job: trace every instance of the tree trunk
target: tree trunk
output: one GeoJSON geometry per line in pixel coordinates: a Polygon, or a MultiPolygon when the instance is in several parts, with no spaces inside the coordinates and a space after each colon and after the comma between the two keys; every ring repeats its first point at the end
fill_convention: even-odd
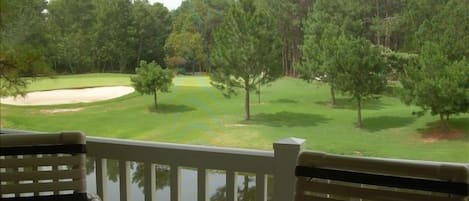
{"type": "Polygon", "coordinates": [[[331,105],[333,106],[337,105],[336,104],[335,89],[333,85],[331,83],[330,86],[331,100],[331,105]]]}
{"type": "Polygon", "coordinates": [[[385,5],[385,47],[390,48],[391,48],[390,41],[390,33],[391,35],[389,28],[390,24],[389,20],[389,0],[386,0],[385,5]]]}
{"type": "Polygon", "coordinates": [[[155,111],[158,111],[157,98],[157,90],[155,90],[154,95],[154,99],[155,111]]]}
{"type": "Polygon", "coordinates": [[[244,194],[243,198],[245,198],[247,200],[248,195],[249,191],[249,177],[250,176],[246,175],[244,177],[244,194]]]}
{"type": "Polygon", "coordinates": [[[68,62],[68,64],[71,74],[74,74],[75,73],[74,68],[71,62],[68,62]]]}
{"type": "Polygon", "coordinates": [[[194,61],[191,61],[192,71],[192,75],[195,75],[195,68],[194,61]]]}
{"type": "Polygon", "coordinates": [[[250,120],[250,94],[248,85],[246,83],[245,88],[245,118],[246,120],[250,120]]]}
{"type": "Polygon", "coordinates": [[[261,104],[261,84],[259,81],[258,90],[258,104],[261,104]]]}
{"type": "Polygon", "coordinates": [[[136,62],[137,62],[136,66],[139,66],[140,62],[141,55],[143,43],[143,39],[141,35],[140,35],[139,39],[139,43],[137,53],[137,57],[135,58],[137,58],[136,62]]]}
{"type": "Polygon", "coordinates": [[[358,121],[357,126],[358,128],[362,128],[363,124],[362,125],[362,120],[361,107],[362,109],[361,101],[361,97],[358,97],[357,100],[357,107],[358,121]]]}
{"type": "Polygon", "coordinates": [[[444,131],[448,131],[449,129],[448,120],[449,122],[449,114],[446,114],[446,118],[445,119],[445,114],[440,114],[440,125],[442,130],[444,131]]]}
{"type": "MultiPolygon", "coordinates": [[[[376,4],[376,16],[378,20],[380,16],[380,13],[379,0],[375,0],[376,4]]],[[[380,32],[379,27],[376,32],[376,42],[378,46],[379,46],[381,42],[380,41],[380,32]]]]}

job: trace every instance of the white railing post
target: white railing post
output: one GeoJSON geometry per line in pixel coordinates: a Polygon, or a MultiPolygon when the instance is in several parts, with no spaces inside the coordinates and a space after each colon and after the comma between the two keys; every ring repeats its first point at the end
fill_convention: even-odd
{"type": "Polygon", "coordinates": [[[292,138],[289,138],[276,141],[273,146],[274,150],[274,163],[275,167],[274,174],[274,201],[293,201],[295,189],[295,169],[297,161],[297,158],[302,149],[303,149],[304,139],[292,138]]]}

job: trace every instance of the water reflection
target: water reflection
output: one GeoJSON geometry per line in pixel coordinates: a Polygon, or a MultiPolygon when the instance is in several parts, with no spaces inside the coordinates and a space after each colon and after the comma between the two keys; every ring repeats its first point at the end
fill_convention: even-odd
{"type": "MultiPolygon", "coordinates": [[[[225,171],[215,170],[207,170],[207,195],[210,201],[226,201],[226,176],[225,171]]],[[[197,199],[197,173],[196,169],[186,168],[180,168],[181,184],[181,201],[192,201],[197,199]]],[[[144,200],[144,163],[131,162],[130,165],[131,182],[130,187],[131,190],[130,195],[133,201],[137,201],[144,200]]],[[[254,201],[256,192],[256,178],[254,174],[244,173],[238,173],[236,179],[238,185],[237,189],[238,201],[254,201]]],[[[157,164],[155,168],[156,172],[156,179],[155,188],[156,200],[170,200],[170,166],[162,165],[157,164]]],[[[109,200],[115,201],[119,200],[119,164],[117,160],[107,160],[108,196],[109,200]]],[[[86,163],[87,175],[88,192],[96,192],[96,184],[95,161],[89,158],[86,163]]],[[[268,200],[272,200],[273,179],[269,176],[267,185],[268,191],[268,200]]]]}
{"type": "MultiPolygon", "coordinates": [[[[236,179],[238,184],[237,189],[238,201],[254,201],[255,199],[255,194],[256,190],[255,185],[255,176],[251,174],[245,173],[238,173],[237,177],[236,179]]],[[[226,201],[226,183],[224,186],[217,189],[216,193],[212,196],[210,197],[210,201],[226,201]]]]}
{"type": "Polygon", "coordinates": [[[207,173],[207,183],[208,181],[207,188],[207,195],[210,201],[226,201],[226,192],[225,192],[221,189],[226,187],[226,175],[225,171],[215,170],[208,170],[207,173]]]}

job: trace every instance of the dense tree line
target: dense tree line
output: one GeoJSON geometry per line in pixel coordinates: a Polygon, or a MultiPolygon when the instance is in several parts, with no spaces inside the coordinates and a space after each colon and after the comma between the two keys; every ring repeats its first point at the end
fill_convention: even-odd
{"type": "MultiPolygon", "coordinates": [[[[76,1],[66,0],[35,0],[15,1],[1,0],[2,12],[2,27],[16,27],[14,28],[2,28],[2,45],[12,47],[15,42],[27,40],[20,37],[33,41],[31,51],[36,51],[47,65],[59,73],[110,72],[133,72],[140,60],[155,61],[163,67],[169,66],[188,71],[209,71],[213,65],[210,55],[213,51],[215,30],[219,28],[230,6],[237,1],[231,0],[185,0],[177,10],[169,11],[162,5],[158,3],[152,5],[145,0],[80,0],[76,1]]],[[[324,39],[343,32],[365,38],[377,45],[381,45],[395,51],[418,53],[423,41],[434,40],[441,34],[454,34],[451,38],[464,41],[444,41],[451,59],[458,58],[456,54],[468,55],[466,45],[467,39],[464,20],[456,18],[467,16],[467,0],[456,1],[444,0],[320,0],[280,0],[273,3],[267,0],[256,0],[256,6],[265,11],[277,26],[270,31],[275,32],[281,44],[281,64],[285,75],[299,75],[298,69],[293,67],[304,59],[303,54],[315,54],[314,49],[307,50],[308,43],[313,43],[317,46],[323,46],[324,39]],[[448,31],[446,23],[463,26],[448,31]],[[431,25],[439,21],[441,25],[431,25]]]]}
{"type": "Polygon", "coordinates": [[[164,44],[171,30],[171,19],[169,11],[161,4],[150,5],[147,1],[141,1],[115,0],[110,1],[92,0],[69,1],[64,0],[49,1],[45,15],[49,31],[45,34],[49,37],[48,50],[49,60],[56,72],[65,73],[104,72],[133,72],[139,60],[157,61],[160,65],[164,65],[164,44]]]}
{"type": "Polygon", "coordinates": [[[467,74],[469,70],[469,0],[278,0],[274,2],[270,0],[185,0],[177,10],[169,11],[160,3],[151,4],[145,0],[24,0],[20,1],[0,0],[1,10],[0,94],[19,94],[29,81],[20,77],[48,74],[50,69],[58,73],[115,72],[134,72],[141,60],[180,72],[205,72],[210,74],[213,85],[222,90],[225,95],[233,95],[237,88],[244,89],[246,100],[246,119],[250,118],[250,93],[256,91],[260,96],[261,86],[270,82],[283,75],[296,76],[308,81],[318,80],[328,83],[331,89],[331,104],[335,104],[335,91],[349,94],[357,103],[359,120],[357,126],[361,126],[361,115],[360,110],[363,99],[376,97],[382,92],[387,81],[391,79],[402,83],[401,99],[406,103],[421,106],[423,112],[429,110],[446,122],[452,114],[468,112],[469,97],[467,74]]]}
{"type": "Polygon", "coordinates": [[[27,76],[30,77],[36,75],[45,75],[50,73],[49,67],[47,63],[46,50],[46,39],[45,35],[46,29],[45,27],[46,21],[41,12],[48,6],[45,2],[40,0],[22,1],[15,1],[1,0],[0,3],[0,89],[0,95],[15,95],[24,93],[24,89],[31,80],[22,78],[27,76]]]}
{"type": "Polygon", "coordinates": [[[415,104],[423,109],[413,113],[420,114],[430,110],[432,115],[439,115],[444,129],[448,129],[448,120],[451,115],[468,112],[469,100],[468,76],[469,68],[467,61],[469,46],[468,36],[469,32],[469,0],[355,0],[315,0],[310,11],[304,21],[304,41],[300,47],[301,53],[301,60],[296,66],[301,78],[307,81],[318,80],[328,83],[331,89],[331,104],[335,105],[335,90],[348,94],[357,102],[358,120],[357,126],[362,128],[361,113],[362,100],[367,97],[377,98],[383,91],[387,81],[393,79],[400,81],[403,87],[400,91],[400,98],[407,104],[415,104]]]}

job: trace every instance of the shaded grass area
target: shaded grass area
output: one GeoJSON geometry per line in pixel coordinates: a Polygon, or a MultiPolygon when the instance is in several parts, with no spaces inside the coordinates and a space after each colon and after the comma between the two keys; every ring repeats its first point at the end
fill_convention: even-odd
{"type": "Polygon", "coordinates": [[[269,113],[271,114],[262,113],[254,115],[250,121],[242,121],[242,123],[256,125],[263,125],[271,127],[307,127],[316,126],[319,124],[323,124],[327,123],[330,119],[326,118],[322,115],[313,114],[305,113],[296,113],[292,112],[282,111],[283,112],[269,113]]]}
{"type": "Polygon", "coordinates": [[[395,128],[404,127],[410,125],[415,121],[416,117],[412,116],[403,117],[391,116],[380,116],[376,117],[364,118],[363,122],[365,126],[364,129],[368,130],[371,132],[377,132],[383,130],[395,128]]]}
{"type": "MultiPolygon", "coordinates": [[[[319,83],[309,84],[293,78],[282,78],[263,90],[261,104],[257,104],[257,96],[252,95],[252,121],[244,121],[243,95],[226,100],[217,89],[208,86],[206,77],[183,77],[180,82],[190,84],[178,84],[172,88],[172,93],[159,95],[159,111],[154,111],[152,96],[142,96],[135,93],[116,99],[94,103],[52,106],[31,106],[25,107],[1,105],[1,123],[3,127],[43,131],[82,130],[89,135],[98,136],[192,144],[265,149],[270,150],[274,141],[287,137],[306,138],[305,148],[341,154],[458,162],[469,162],[469,114],[452,117],[451,126],[460,133],[454,138],[443,137],[431,142],[427,141],[426,133],[437,125],[438,118],[427,115],[418,118],[410,113],[418,108],[403,105],[397,98],[387,95],[379,99],[365,102],[363,111],[364,129],[355,128],[356,117],[355,102],[346,97],[338,96],[338,105],[334,107],[329,106],[329,90],[327,86],[319,83]],[[49,114],[42,111],[46,109],[65,109],[84,108],[80,111],[49,114]]],[[[63,87],[53,83],[65,81],[67,87],[81,87],[100,77],[100,74],[58,77],[54,80],[42,80],[30,88],[41,90],[63,87]]],[[[105,74],[103,79],[109,79],[109,85],[129,85],[128,75],[105,74]]]]}
{"type": "Polygon", "coordinates": [[[180,113],[192,111],[196,109],[196,108],[190,106],[184,105],[163,104],[162,104],[159,104],[157,109],[153,104],[153,106],[149,106],[148,109],[151,112],[159,113],[163,114],[168,113],[180,113]]]}

